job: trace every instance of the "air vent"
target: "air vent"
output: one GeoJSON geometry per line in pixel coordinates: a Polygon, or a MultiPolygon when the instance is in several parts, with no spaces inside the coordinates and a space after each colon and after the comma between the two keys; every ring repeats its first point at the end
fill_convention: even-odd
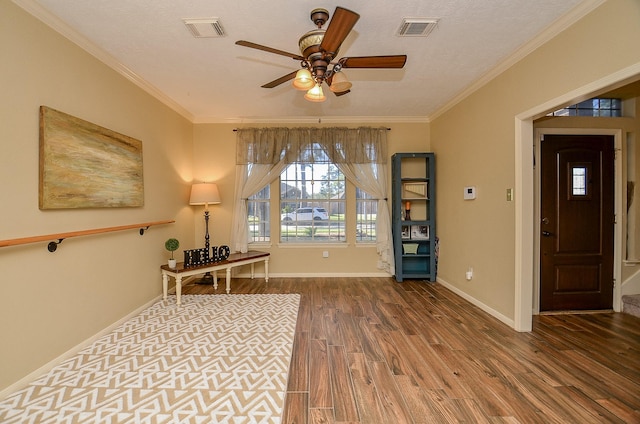
{"type": "Polygon", "coordinates": [[[398,36],[407,37],[426,37],[436,28],[438,23],[438,19],[424,18],[404,18],[397,33],[398,36]]]}
{"type": "Polygon", "coordinates": [[[203,18],[199,19],[183,19],[184,23],[194,37],[199,38],[203,38],[222,37],[226,36],[223,28],[218,18],[203,18]]]}

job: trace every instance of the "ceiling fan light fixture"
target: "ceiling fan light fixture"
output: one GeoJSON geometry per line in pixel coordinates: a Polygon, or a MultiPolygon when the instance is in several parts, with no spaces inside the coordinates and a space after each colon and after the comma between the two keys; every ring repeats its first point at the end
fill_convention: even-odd
{"type": "Polygon", "coordinates": [[[303,68],[297,72],[292,84],[295,89],[300,90],[309,90],[314,87],[315,83],[309,70],[303,68]]]}
{"type": "Polygon", "coordinates": [[[334,73],[330,87],[330,91],[337,93],[344,92],[348,90],[352,87],[352,84],[347,78],[343,71],[339,71],[341,72],[334,73]]]}
{"type": "Polygon", "coordinates": [[[307,92],[304,96],[305,99],[312,102],[323,102],[326,100],[326,96],[323,93],[322,87],[318,84],[317,84],[307,92]]]}

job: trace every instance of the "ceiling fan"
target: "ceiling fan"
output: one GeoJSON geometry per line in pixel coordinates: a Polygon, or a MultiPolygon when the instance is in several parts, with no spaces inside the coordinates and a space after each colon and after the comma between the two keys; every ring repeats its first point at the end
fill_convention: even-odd
{"type": "Polygon", "coordinates": [[[326,9],[318,8],[311,11],[310,19],[318,27],[304,34],[299,40],[300,55],[276,49],[251,42],[242,40],[235,42],[239,45],[289,57],[295,60],[299,60],[302,69],[290,73],[263,85],[262,88],[273,88],[292,79],[294,88],[301,90],[308,90],[305,99],[315,102],[320,102],[326,99],[322,91],[322,85],[325,81],[335,95],[339,96],[349,93],[352,85],[341,70],[345,68],[403,68],[407,59],[406,55],[343,57],[335,61],[339,48],[361,15],[341,7],[336,7],[334,14],[326,29],[322,28],[329,18],[329,13],[326,9]]]}

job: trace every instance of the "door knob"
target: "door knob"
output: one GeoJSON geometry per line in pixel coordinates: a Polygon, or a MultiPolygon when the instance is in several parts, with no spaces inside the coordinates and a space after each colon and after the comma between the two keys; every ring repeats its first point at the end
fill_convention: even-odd
{"type": "Polygon", "coordinates": [[[545,237],[550,237],[551,235],[551,233],[547,231],[542,231],[542,235],[545,237]]]}

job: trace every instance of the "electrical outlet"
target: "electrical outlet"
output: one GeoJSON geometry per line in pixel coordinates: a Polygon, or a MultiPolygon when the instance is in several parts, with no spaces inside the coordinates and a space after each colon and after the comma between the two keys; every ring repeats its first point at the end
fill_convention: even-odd
{"type": "Polygon", "coordinates": [[[324,259],[325,258],[328,258],[329,256],[329,252],[327,251],[323,251],[322,255],[324,259]]]}

